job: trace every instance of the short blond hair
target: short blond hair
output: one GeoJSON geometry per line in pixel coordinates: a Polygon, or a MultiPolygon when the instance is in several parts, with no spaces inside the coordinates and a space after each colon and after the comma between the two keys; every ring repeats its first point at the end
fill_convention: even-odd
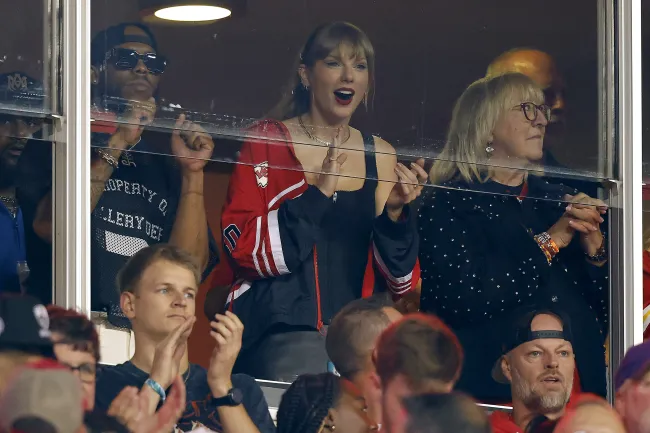
{"type": "Polygon", "coordinates": [[[467,88],[455,104],[445,146],[431,169],[430,176],[432,184],[438,184],[454,180],[463,180],[467,182],[484,182],[489,179],[488,158],[487,148],[490,136],[499,120],[511,106],[524,100],[540,104],[544,101],[543,91],[528,77],[519,73],[508,73],[499,76],[479,79],[467,88]]]}
{"type": "Polygon", "coordinates": [[[134,293],[139,285],[141,277],[147,269],[155,263],[160,260],[169,262],[187,269],[192,272],[197,286],[201,283],[201,273],[197,261],[191,254],[180,248],[171,244],[160,243],[149,246],[142,249],[132,256],[118,273],[116,280],[117,288],[120,294],[127,292],[134,293]]]}

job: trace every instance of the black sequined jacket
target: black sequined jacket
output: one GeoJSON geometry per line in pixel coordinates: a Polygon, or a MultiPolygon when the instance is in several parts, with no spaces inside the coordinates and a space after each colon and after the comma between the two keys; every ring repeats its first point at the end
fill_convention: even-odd
{"type": "Polygon", "coordinates": [[[527,195],[522,201],[517,199],[523,187],[508,187],[494,182],[478,183],[451,182],[439,187],[425,187],[419,207],[420,259],[422,274],[421,310],[438,315],[454,329],[469,329],[488,328],[494,323],[501,321],[515,309],[525,305],[542,305],[551,301],[571,317],[575,335],[584,334],[586,339],[592,341],[592,349],[603,341],[607,330],[608,306],[608,266],[598,267],[588,263],[576,235],[570,245],[559,252],[550,264],[532,236],[546,231],[563,215],[567,204],[562,197],[578,192],[559,183],[553,184],[532,175],[527,180],[527,195]]]}

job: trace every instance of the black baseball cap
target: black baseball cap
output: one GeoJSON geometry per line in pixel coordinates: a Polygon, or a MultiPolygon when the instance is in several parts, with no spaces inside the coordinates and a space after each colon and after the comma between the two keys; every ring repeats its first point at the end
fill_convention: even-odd
{"type": "Polygon", "coordinates": [[[5,104],[13,107],[28,108],[39,110],[44,109],[44,102],[45,96],[42,82],[21,71],[14,71],[12,72],[0,74],[0,104],[5,104]]]}
{"type": "Polygon", "coordinates": [[[572,343],[573,339],[570,321],[567,315],[562,311],[553,307],[548,307],[540,308],[531,307],[517,310],[513,315],[508,327],[502,331],[502,338],[501,355],[496,361],[492,370],[492,378],[499,383],[508,384],[509,382],[503,374],[501,367],[501,360],[503,356],[520,345],[532,341],[539,339],[562,339],[572,343]],[[562,322],[562,331],[552,330],[545,330],[531,331],[531,325],[535,317],[543,314],[555,316],[562,322]]]}
{"type": "Polygon", "coordinates": [[[49,326],[49,317],[46,307],[35,298],[30,296],[10,294],[1,294],[0,299],[0,351],[17,350],[40,355],[55,359],[49,326]]]}
{"type": "Polygon", "coordinates": [[[140,23],[132,23],[122,23],[108,28],[100,32],[92,39],[91,46],[91,65],[97,65],[103,63],[106,58],[106,54],[113,48],[128,42],[136,42],[151,46],[157,52],[157,43],[154,35],[148,27],[140,23]],[[146,35],[133,35],[125,34],[126,29],[130,27],[137,27],[143,31],[146,35]]]}

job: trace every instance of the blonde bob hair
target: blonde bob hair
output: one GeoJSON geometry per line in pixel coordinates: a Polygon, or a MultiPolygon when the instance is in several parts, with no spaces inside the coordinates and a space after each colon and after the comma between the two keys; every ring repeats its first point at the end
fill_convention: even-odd
{"type": "Polygon", "coordinates": [[[481,182],[487,181],[491,177],[488,162],[489,156],[486,150],[491,135],[498,121],[514,106],[522,102],[544,103],[543,91],[528,77],[519,73],[509,73],[498,76],[482,78],[471,84],[463,93],[455,104],[445,146],[431,169],[430,178],[433,185],[450,181],[481,182]]]}

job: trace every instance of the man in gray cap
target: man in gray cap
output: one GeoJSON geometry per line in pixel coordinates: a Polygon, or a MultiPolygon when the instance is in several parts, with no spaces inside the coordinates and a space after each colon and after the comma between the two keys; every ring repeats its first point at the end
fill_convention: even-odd
{"type": "Polygon", "coordinates": [[[81,390],[78,380],[75,375],[66,369],[53,367],[54,368],[33,368],[27,367],[21,370],[11,382],[0,399],[0,427],[4,432],[19,431],[25,433],[74,433],[82,431],[83,425],[83,408],[81,390]]]}

